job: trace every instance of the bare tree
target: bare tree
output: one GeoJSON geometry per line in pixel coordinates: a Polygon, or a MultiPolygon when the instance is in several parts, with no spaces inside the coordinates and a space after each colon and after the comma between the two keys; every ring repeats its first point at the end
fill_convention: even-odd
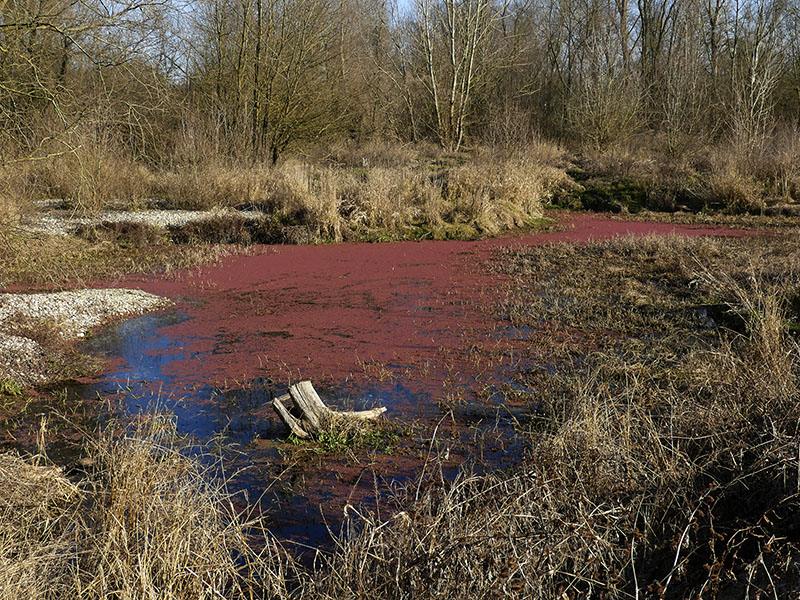
{"type": "Polygon", "coordinates": [[[490,0],[416,0],[416,45],[423,58],[422,62],[425,70],[423,81],[433,110],[436,134],[442,146],[451,151],[457,151],[463,144],[475,88],[481,84],[490,60],[486,53],[487,47],[486,43],[491,31],[500,21],[498,10],[490,0]]]}
{"type": "Polygon", "coordinates": [[[372,96],[387,120],[392,123],[395,134],[416,141],[421,138],[418,110],[418,99],[422,82],[418,71],[415,67],[413,24],[403,17],[400,7],[394,2],[387,6],[381,2],[375,7],[376,21],[368,25],[361,35],[362,46],[367,50],[370,68],[363,71],[363,82],[370,89],[372,96]]]}
{"type": "Polygon", "coordinates": [[[774,92],[782,73],[781,48],[786,32],[783,28],[786,18],[785,3],[766,0],[754,0],[744,3],[737,2],[729,47],[731,54],[731,68],[733,131],[737,140],[747,152],[754,150],[765,138],[772,123],[772,112],[774,105],[774,92]]]}
{"type": "Polygon", "coordinates": [[[128,67],[135,56],[142,56],[153,42],[153,27],[160,22],[158,16],[164,3],[129,0],[110,3],[61,0],[0,0],[0,123],[9,141],[25,159],[38,158],[71,149],[65,137],[87,115],[86,106],[98,100],[90,94],[81,94],[81,88],[97,74],[103,74],[114,67],[128,67]],[[43,118],[49,131],[43,131],[36,127],[43,118]]]}
{"type": "Polygon", "coordinates": [[[212,120],[226,116],[219,127],[234,138],[233,145],[241,146],[247,137],[248,154],[255,160],[267,154],[274,162],[291,143],[299,140],[312,141],[337,125],[346,114],[338,103],[342,95],[339,89],[344,75],[342,64],[342,5],[331,0],[238,0],[212,0],[198,17],[199,40],[196,45],[195,66],[192,79],[201,99],[196,104],[212,120]],[[210,102],[201,101],[206,96],[212,97],[210,102]]]}
{"type": "Polygon", "coordinates": [[[663,74],[658,90],[657,109],[660,116],[660,127],[664,134],[667,152],[674,157],[682,154],[698,140],[703,140],[710,129],[708,122],[713,101],[713,84],[715,67],[711,66],[711,74],[706,69],[702,49],[708,41],[695,25],[702,21],[703,11],[708,9],[708,0],[703,7],[687,3],[676,16],[670,34],[665,63],[662,68],[663,74]]]}
{"type": "MultiPolygon", "coordinates": [[[[641,84],[651,99],[649,106],[651,113],[657,110],[657,101],[654,97],[660,93],[658,87],[661,81],[665,42],[670,32],[675,26],[675,18],[679,5],[677,0],[638,0],[640,48],[640,64],[641,84]]],[[[656,115],[651,114],[648,120],[652,122],[657,119],[656,115]]]]}

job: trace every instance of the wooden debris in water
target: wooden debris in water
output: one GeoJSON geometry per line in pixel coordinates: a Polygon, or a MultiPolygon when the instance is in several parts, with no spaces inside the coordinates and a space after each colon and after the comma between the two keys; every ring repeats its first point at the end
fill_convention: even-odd
{"type": "Polygon", "coordinates": [[[290,387],[289,392],[273,400],[273,406],[281,419],[295,436],[302,439],[307,439],[329,427],[331,423],[344,419],[365,420],[375,419],[388,410],[384,407],[361,411],[336,411],[325,405],[318,395],[310,381],[303,381],[290,387]]]}

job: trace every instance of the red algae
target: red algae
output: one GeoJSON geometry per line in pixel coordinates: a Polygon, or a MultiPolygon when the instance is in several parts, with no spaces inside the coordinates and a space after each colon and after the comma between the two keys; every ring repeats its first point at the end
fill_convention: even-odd
{"type": "MultiPolygon", "coordinates": [[[[496,392],[504,387],[514,390],[510,379],[515,369],[543,361],[542,357],[530,355],[529,335],[547,339],[536,345],[546,354],[547,343],[592,343],[592,333],[548,328],[520,331],[494,314],[494,308],[512,282],[485,267],[488,260],[501,248],[552,243],[577,243],[623,235],[710,235],[743,236],[746,232],[710,227],[613,220],[597,214],[560,214],[560,230],[472,242],[347,243],[318,246],[258,246],[245,255],[222,258],[219,263],[165,277],[129,278],[113,285],[139,288],[174,299],[177,307],[168,314],[139,317],[150,331],[142,336],[131,322],[118,323],[109,335],[124,340],[122,345],[111,344],[110,366],[99,386],[136,380],[132,411],[147,405],[146,393],[182,399],[172,404],[184,430],[210,439],[224,428],[234,441],[246,444],[248,468],[241,484],[261,495],[278,462],[288,501],[278,500],[276,535],[297,540],[316,541],[353,506],[374,501],[379,482],[411,481],[433,450],[449,470],[476,456],[490,465],[506,464],[523,450],[513,438],[513,424],[501,431],[495,398],[513,421],[526,409],[509,394],[496,392]],[[392,421],[415,424],[390,452],[361,449],[344,454],[308,452],[296,465],[276,457],[276,446],[288,451],[282,428],[272,415],[268,394],[298,379],[312,379],[325,400],[336,407],[348,393],[362,401],[387,404],[392,421]]],[[[99,388],[87,385],[82,397],[93,397],[99,388]]]]}
{"type": "Polygon", "coordinates": [[[172,361],[164,368],[171,378],[187,386],[234,381],[245,382],[262,375],[342,382],[360,374],[371,365],[389,376],[399,368],[424,372],[441,367],[442,352],[485,340],[498,324],[481,309],[496,299],[499,275],[490,275],[481,267],[497,247],[565,242],[579,243],[621,235],[742,235],[741,231],[707,227],[613,220],[593,214],[567,214],[564,230],[473,242],[412,242],[377,244],[350,243],[316,246],[260,246],[248,255],[223,258],[220,264],[191,271],[176,279],[139,281],[140,288],[173,298],[189,319],[162,329],[163,336],[183,342],[184,359],[172,361]]]}

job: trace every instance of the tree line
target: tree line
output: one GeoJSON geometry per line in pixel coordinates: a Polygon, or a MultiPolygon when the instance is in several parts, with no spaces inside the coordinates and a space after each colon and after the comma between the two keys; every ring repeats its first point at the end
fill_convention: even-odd
{"type": "Polygon", "coordinates": [[[726,140],[748,150],[764,143],[777,126],[797,127],[800,116],[800,7],[798,0],[412,0],[397,4],[389,0],[201,0],[194,2],[134,0],[0,0],[0,114],[2,161],[38,160],[92,144],[116,148],[145,163],[167,165],[203,160],[212,156],[257,162],[278,160],[284,153],[333,139],[382,137],[412,142],[432,141],[451,153],[481,144],[515,144],[533,135],[603,147],[647,132],[666,152],[677,156],[700,144],[726,140]]]}

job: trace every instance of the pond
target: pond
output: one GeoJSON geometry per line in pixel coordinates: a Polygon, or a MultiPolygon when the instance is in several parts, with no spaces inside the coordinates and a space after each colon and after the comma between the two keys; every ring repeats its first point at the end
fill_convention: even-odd
{"type": "Polygon", "coordinates": [[[100,377],[74,385],[72,392],[85,399],[113,396],[128,414],[165,407],[176,414],[180,431],[202,443],[225,442],[234,484],[260,500],[272,518],[278,537],[323,546],[328,526],[337,529],[347,503],[373,505],[392,486],[413,478],[432,451],[445,458],[445,467],[454,471],[466,462],[483,469],[513,464],[527,448],[514,429],[525,424],[530,408],[523,399],[532,392],[515,385],[514,371],[523,368],[548,367],[546,359],[533,353],[536,335],[547,335],[546,330],[512,328],[497,310],[497,303],[514,282],[486,268],[495,249],[521,244],[573,242],[628,233],[701,235],[733,233],[709,228],[611,220],[601,216],[581,214],[567,217],[558,231],[476,242],[436,242],[259,247],[216,264],[169,277],[133,279],[116,284],[164,295],[177,302],[174,308],[105,326],[85,342],[85,349],[109,358],[108,368],[100,377]],[[387,419],[400,427],[399,441],[390,447],[346,453],[308,452],[298,457],[269,402],[300,379],[311,379],[323,399],[334,408],[388,407],[387,419]]]}

